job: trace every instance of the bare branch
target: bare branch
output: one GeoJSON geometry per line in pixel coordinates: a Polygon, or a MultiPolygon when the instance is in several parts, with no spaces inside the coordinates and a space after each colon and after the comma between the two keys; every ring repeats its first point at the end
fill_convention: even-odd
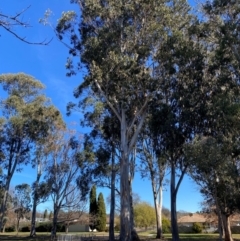
{"type": "Polygon", "coordinates": [[[16,14],[17,15],[11,16],[7,15],[2,13],[0,13],[0,27],[4,28],[5,30],[14,36],[18,39],[25,43],[33,45],[47,45],[51,42],[53,38],[52,38],[48,41],[47,42],[45,38],[43,41],[39,42],[33,42],[26,40],[26,37],[23,37],[18,34],[13,30],[11,28],[14,26],[20,26],[25,28],[27,27],[31,27],[31,25],[30,24],[19,19],[19,17],[31,7],[31,5],[29,5],[29,6],[16,14]]]}

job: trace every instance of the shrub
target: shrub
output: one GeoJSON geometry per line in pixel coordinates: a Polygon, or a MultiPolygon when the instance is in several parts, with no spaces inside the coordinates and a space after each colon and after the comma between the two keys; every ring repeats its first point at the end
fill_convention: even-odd
{"type": "Polygon", "coordinates": [[[203,228],[202,224],[198,223],[193,223],[192,229],[194,233],[201,233],[202,232],[203,228]]]}
{"type": "MultiPolygon", "coordinates": [[[[42,222],[44,223],[40,223],[36,228],[36,232],[51,232],[52,228],[52,223],[50,222],[42,222]]],[[[57,224],[57,232],[65,232],[65,226],[62,224],[57,224]]]]}
{"type": "Polygon", "coordinates": [[[171,227],[170,220],[164,217],[163,216],[162,223],[162,232],[165,233],[171,233],[171,227]]]}
{"type": "Polygon", "coordinates": [[[29,226],[25,226],[21,228],[21,232],[30,232],[30,227],[29,226]]]}
{"type": "MultiPolygon", "coordinates": [[[[57,232],[65,232],[65,225],[63,224],[57,224],[57,232]]],[[[52,225],[51,226],[52,228],[52,225]]]]}
{"type": "Polygon", "coordinates": [[[117,223],[114,228],[115,231],[119,232],[120,230],[120,223],[117,223]]]}
{"type": "Polygon", "coordinates": [[[36,232],[51,232],[52,227],[52,223],[48,222],[49,223],[43,223],[39,224],[36,228],[36,232]]]}
{"type": "Polygon", "coordinates": [[[192,227],[186,226],[180,226],[178,227],[179,233],[187,234],[188,233],[193,233],[192,227]]]}
{"type": "Polygon", "coordinates": [[[9,226],[11,227],[6,227],[5,230],[5,232],[14,232],[15,231],[15,227],[13,226],[9,226]]]}

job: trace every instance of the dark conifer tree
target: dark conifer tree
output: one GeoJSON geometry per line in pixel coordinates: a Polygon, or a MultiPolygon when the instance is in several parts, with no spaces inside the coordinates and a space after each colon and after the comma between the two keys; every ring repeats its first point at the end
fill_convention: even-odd
{"type": "Polygon", "coordinates": [[[96,187],[95,185],[91,188],[90,193],[90,202],[89,213],[89,217],[90,227],[92,230],[95,229],[97,216],[97,206],[96,191],[96,187]]]}
{"type": "Polygon", "coordinates": [[[97,222],[96,229],[99,231],[105,231],[106,225],[106,210],[105,205],[104,198],[102,193],[100,193],[98,197],[97,210],[97,222]]]}

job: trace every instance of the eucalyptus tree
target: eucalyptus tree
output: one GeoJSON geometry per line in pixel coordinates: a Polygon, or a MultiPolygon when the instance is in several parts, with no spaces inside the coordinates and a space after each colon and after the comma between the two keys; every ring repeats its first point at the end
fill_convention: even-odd
{"type": "Polygon", "coordinates": [[[221,45],[225,47],[227,51],[226,54],[231,54],[235,56],[238,63],[240,62],[240,54],[239,56],[240,44],[239,34],[240,30],[239,25],[240,13],[240,9],[238,1],[232,0],[234,1],[214,0],[212,1],[208,1],[202,6],[202,10],[209,26],[211,29],[211,33],[212,41],[216,43],[217,41],[221,45]]]}
{"type": "Polygon", "coordinates": [[[156,148],[154,136],[152,133],[155,131],[151,129],[155,128],[148,125],[152,122],[148,120],[152,117],[149,113],[147,120],[141,133],[140,134],[137,145],[137,152],[139,153],[138,158],[139,156],[140,162],[139,167],[142,178],[148,178],[151,182],[155,211],[156,219],[156,223],[157,233],[156,238],[162,239],[162,215],[163,193],[164,179],[167,169],[168,165],[167,158],[160,149],[159,146],[156,148]]]}
{"type": "MultiPolygon", "coordinates": [[[[53,210],[52,233],[52,238],[56,237],[57,224],[59,212],[62,209],[71,207],[76,203],[72,201],[69,203],[68,199],[74,191],[76,189],[78,189],[77,180],[81,174],[80,172],[81,160],[80,156],[81,148],[81,136],[77,136],[76,131],[67,131],[63,129],[58,129],[52,136],[52,138],[49,138],[49,149],[48,164],[46,168],[45,177],[47,183],[50,188],[50,196],[52,200],[53,204],[53,210]]],[[[75,198],[79,199],[79,196],[75,196],[75,198]]]]}
{"type": "MultiPolygon", "coordinates": [[[[183,150],[184,144],[191,141],[195,135],[203,130],[203,126],[205,110],[207,86],[210,82],[203,78],[203,74],[206,68],[207,64],[206,58],[207,54],[207,47],[199,41],[195,41],[200,38],[200,33],[198,24],[193,18],[189,23],[182,26],[181,31],[177,29],[169,37],[167,42],[158,48],[157,58],[159,59],[159,64],[156,71],[161,81],[162,96],[156,95],[150,107],[152,117],[150,121],[150,126],[157,156],[169,163],[170,173],[171,209],[171,227],[173,240],[178,241],[179,239],[177,220],[177,194],[182,181],[189,165],[188,160],[186,160],[183,150]]],[[[184,12],[187,6],[184,6],[180,9],[184,12]]]]}
{"type": "Polygon", "coordinates": [[[186,147],[186,153],[188,154],[188,158],[192,159],[191,164],[190,173],[193,178],[200,187],[201,192],[205,198],[206,202],[215,206],[216,207],[219,219],[219,228],[220,239],[222,239],[221,227],[223,229],[223,233],[226,241],[232,241],[233,239],[231,233],[230,222],[229,218],[234,212],[239,211],[239,202],[240,198],[239,191],[240,184],[239,179],[239,163],[238,159],[240,154],[239,149],[239,141],[231,137],[229,138],[221,136],[216,137],[206,136],[198,136],[192,144],[186,147]]]}
{"type": "Polygon", "coordinates": [[[90,134],[85,136],[85,146],[84,151],[91,152],[85,156],[90,156],[92,152],[94,161],[91,161],[91,169],[90,173],[92,173],[92,182],[101,187],[106,187],[111,189],[110,215],[109,226],[109,236],[112,241],[114,238],[114,226],[115,204],[115,192],[119,193],[119,189],[116,184],[119,178],[118,176],[119,170],[119,131],[117,128],[117,121],[108,111],[104,111],[101,106],[99,109],[99,104],[94,104],[94,108],[92,113],[88,112],[85,115],[85,119],[84,123],[89,125],[93,128],[90,134]]]}
{"type": "Polygon", "coordinates": [[[22,220],[25,216],[24,215],[30,212],[31,208],[31,186],[25,183],[23,184],[17,185],[15,188],[15,196],[14,207],[14,211],[16,214],[17,223],[16,227],[17,233],[19,230],[19,223],[21,218],[22,220]]]}
{"type": "Polygon", "coordinates": [[[17,74],[8,74],[0,76],[0,82],[4,90],[7,94],[6,97],[1,99],[1,103],[2,127],[0,137],[1,135],[1,167],[3,171],[3,175],[1,176],[2,188],[4,194],[1,202],[0,217],[0,229],[1,229],[6,210],[7,198],[12,178],[15,172],[22,170],[23,165],[27,165],[32,163],[31,152],[40,141],[47,138],[49,129],[51,128],[52,120],[57,119],[60,115],[59,111],[56,109],[46,97],[43,92],[44,87],[42,83],[30,76],[22,73],[17,74]]]}
{"type": "MultiPolygon", "coordinates": [[[[86,73],[83,81],[75,91],[75,97],[84,98],[83,92],[87,90],[96,94],[99,100],[107,105],[118,119],[119,122],[121,150],[120,173],[121,178],[120,182],[121,202],[121,223],[120,240],[131,240],[131,232],[133,229],[130,204],[130,191],[129,178],[130,168],[129,157],[134,149],[138,135],[146,118],[148,104],[159,89],[158,80],[155,76],[155,55],[158,47],[167,39],[167,35],[171,35],[171,29],[175,26],[183,19],[188,22],[187,18],[182,18],[178,12],[175,6],[179,6],[178,1],[164,1],[160,2],[156,0],[145,1],[141,0],[131,1],[123,0],[119,2],[113,0],[103,1],[81,0],[79,1],[71,1],[79,4],[81,11],[81,17],[79,20],[75,11],[65,12],[59,20],[56,30],[61,40],[66,40],[65,36],[70,33],[70,55],[81,57],[78,67],[86,67],[86,73]],[[173,11],[170,8],[175,7],[173,11]]],[[[74,62],[70,57],[67,62],[66,66],[69,71],[69,75],[74,74],[74,62]]]]}
{"type": "MultiPolygon", "coordinates": [[[[44,171],[47,164],[47,159],[50,151],[48,147],[49,143],[49,138],[45,138],[38,141],[35,146],[35,150],[33,155],[34,159],[32,163],[32,167],[36,169],[36,179],[32,185],[32,191],[33,201],[32,214],[31,223],[30,236],[33,237],[36,235],[36,212],[37,206],[41,203],[45,202],[48,198],[50,194],[50,189],[46,182],[42,180],[44,171]]],[[[50,124],[48,132],[48,136],[52,136],[50,135],[55,132],[56,128],[64,127],[65,125],[60,115],[56,117],[52,118],[52,113],[53,109],[46,113],[47,115],[41,117],[46,120],[49,119],[50,124]]]]}

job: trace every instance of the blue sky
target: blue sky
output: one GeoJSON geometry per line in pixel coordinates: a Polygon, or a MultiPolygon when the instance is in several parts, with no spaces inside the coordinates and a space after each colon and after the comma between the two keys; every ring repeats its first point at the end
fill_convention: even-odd
{"type": "MultiPolygon", "coordinates": [[[[50,27],[39,24],[39,19],[43,17],[46,10],[50,8],[53,13],[51,18],[53,25],[60,16],[63,11],[74,10],[79,10],[75,4],[70,4],[70,0],[42,0],[38,1],[24,0],[8,0],[2,2],[0,8],[1,12],[6,14],[13,15],[31,5],[31,7],[23,14],[23,20],[30,23],[31,28],[24,29],[15,27],[14,30],[20,35],[26,38],[27,41],[38,42],[45,39],[52,40],[48,46],[30,45],[22,42],[0,27],[0,44],[1,48],[0,57],[0,74],[7,73],[12,73],[23,72],[33,76],[42,82],[46,87],[46,95],[51,98],[53,103],[61,112],[66,122],[69,123],[74,122],[79,123],[80,113],[73,114],[69,117],[66,116],[66,106],[69,101],[74,100],[73,95],[73,90],[81,81],[81,72],[76,76],[70,78],[66,76],[65,64],[68,56],[68,51],[64,45],[58,41],[50,27]]],[[[177,209],[191,212],[195,212],[201,210],[200,203],[203,199],[199,193],[198,188],[189,177],[185,177],[179,190],[177,202],[177,209]]],[[[133,191],[139,194],[142,200],[153,203],[151,186],[149,180],[142,180],[137,173],[133,182],[133,191]]],[[[27,169],[24,172],[16,173],[12,183],[12,186],[28,181],[30,183],[34,180],[36,171],[27,169]]],[[[164,199],[163,204],[165,207],[170,208],[170,195],[167,187],[163,195],[164,199]]],[[[109,195],[109,190],[105,189],[97,189],[98,192],[102,191],[105,198],[109,195]]],[[[41,205],[40,209],[42,210],[46,208],[51,209],[50,203],[41,205]]],[[[79,125],[79,131],[84,133],[84,131],[79,125]]]]}

